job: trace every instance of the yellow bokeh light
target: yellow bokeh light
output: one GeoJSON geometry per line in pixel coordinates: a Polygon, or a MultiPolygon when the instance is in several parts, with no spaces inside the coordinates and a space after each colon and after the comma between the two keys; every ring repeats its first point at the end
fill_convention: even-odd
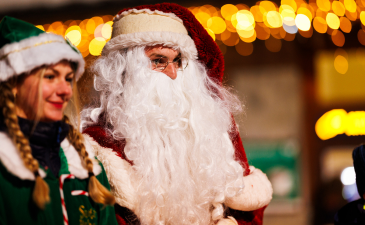
{"type": "Polygon", "coordinates": [[[290,6],[295,12],[297,9],[297,5],[295,1],[293,0],[281,0],[281,6],[288,5],[286,6],[290,6]]]}
{"type": "Polygon", "coordinates": [[[251,7],[250,11],[253,15],[255,19],[256,22],[263,22],[263,14],[260,10],[260,7],[257,5],[255,5],[251,7]]]}
{"type": "Polygon", "coordinates": [[[282,18],[279,12],[275,11],[269,11],[266,15],[265,17],[264,15],[264,19],[266,18],[267,23],[268,23],[271,28],[277,28],[282,26],[283,24],[282,18]]]}
{"type": "Polygon", "coordinates": [[[101,55],[102,50],[106,43],[106,42],[104,38],[98,38],[100,37],[96,38],[95,38],[90,42],[89,47],[89,51],[91,55],[97,56],[101,55]]]}
{"type": "Polygon", "coordinates": [[[208,28],[216,34],[219,34],[225,31],[226,29],[226,24],[224,20],[220,17],[212,17],[208,19],[207,24],[207,28],[208,28]]]}
{"type": "Polygon", "coordinates": [[[216,39],[215,34],[211,29],[207,28],[205,28],[208,33],[213,39],[214,41],[216,39]]]}
{"type": "Polygon", "coordinates": [[[330,10],[331,10],[331,2],[328,0],[316,0],[317,5],[320,10],[327,12],[330,10]]]}
{"type": "Polygon", "coordinates": [[[285,21],[285,17],[286,19],[287,17],[295,19],[295,15],[296,16],[294,11],[290,9],[283,9],[280,14],[281,14],[282,17],[285,21]]]}
{"type": "Polygon", "coordinates": [[[35,26],[39,29],[40,29],[44,31],[45,31],[44,27],[41,25],[40,25],[35,26]]]}
{"type": "Polygon", "coordinates": [[[240,37],[245,38],[249,38],[253,36],[255,32],[254,27],[252,26],[247,28],[240,30],[242,29],[237,29],[237,33],[238,33],[240,37]]]}
{"type": "Polygon", "coordinates": [[[306,15],[302,14],[298,14],[295,19],[295,23],[298,28],[299,29],[303,31],[307,31],[310,30],[311,25],[311,21],[310,20],[306,15]]]}
{"type": "Polygon", "coordinates": [[[210,15],[208,13],[204,12],[200,12],[196,14],[195,15],[196,19],[202,24],[204,28],[207,28],[207,22],[210,18],[210,15]]]}
{"type": "Polygon", "coordinates": [[[221,7],[221,13],[223,17],[227,20],[231,20],[232,15],[233,15],[238,12],[238,8],[234,5],[230,4],[226,4],[221,7]]]}
{"type": "Polygon", "coordinates": [[[255,20],[253,15],[250,11],[246,10],[239,10],[232,18],[232,22],[234,26],[236,22],[236,29],[245,30],[251,30],[255,25],[255,20]]]}
{"type": "Polygon", "coordinates": [[[360,19],[361,23],[365,26],[365,11],[362,11],[360,14],[360,19]]]}
{"type": "Polygon", "coordinates": [[[357,6],[355,1],[353,0],[344,0],[344,5],[346,9],[347,10],[352,13],[356,12],[357,6]]]}
{"type": "Polygon", "coordinates": [[[105,23],[102,27],[101,32],[102,37],[107,40],[108,39],[110,39],[112,34],[112,28],[110,24],[109,23],[105,23]]]}
{"type": "Polygon", "coordinates": [[[95,28],[96,28],[96,24],[94,20],[91,19],[87,21],[85,28],[86,28],[85,30],[90,34],[94,34],[95,28]]]}
{"type": "Polygon", "coordinates": [[[341,74],[346,74],[346,73],[348,69],[348,61],[345,57],[341,55],[337,55],[335,58],[334,62],[334,66],[337,72],[341,74]]]}
{"type": "Polygon", "coordinates": [[[344,16],[345,14],[345,6],[341,3],[343,2],[337,1],[333,1],[332,4],[332,9],[335,14],[339,16],[344,16]]]}
{"type": "Polygon", "coordinates": [[[242,41],[247,43],[251,43],[255,41],[257,37],[256,34],[255,30],[253,34],[253,35],[247,38],[245,38],[241,36],[239,36],[242,41]]]}
{"type": "Polygon", "coordinates": [[[313,26],[315,30],[319,33],[326,33],[327,31],[327,24],[325,20],[321,17],[315,17],[313,21],[313,26]]]}
{"type": "Polygon", "coordinates": [[[323,140],[327,140],[345,132],[347,123],[347,113],[345,110],[341,109],[334,109],[322,115],[318,120],[315,125],[315,130],[318,137],[323,140]]]}
{"type": "Polygon", "coordinates": [[[234,46],[239,43],[239,35],[236,33],[232,33],[226,30],[226,31],[221,34],[221,38],[223,43],[228,46],[234,46]]]}
{"type": "Polygon", "coordinates": [[[273,2],[269,1],[264,0],[266,1],[261,1],[259,5],[260,7],[260,11],[264,14],[266,12],[275,11],[277,10],[275,5],[273,2]]]}
{"type": "Polygon", "coordinates": [[[345,135],[352,136],[365,135],[365,111],[352,111],[354,112],[349,112],[347,116],[348,121],[348,125],[345,133],[347,134],[345,135]]]}
{"type": "Polygon", "coordinates": [[[70,41],[73,45],[78,46],[81,41],[81,35],[80,31],[76,30],[73,30],[69,32],[66,35],[66,36],[70,41]]]}
{"type": "Polygon", "coordinates": [[[71,42],[73,45],[78,46],[80,43],[82,38],[81,32],[81,28],[79,26],[75,25],[70,27],[66,30],[65,35],[71,42]]]}
{"type": "Polygon", "coordinates": [[[326,21],[328,25],[331,29],[338,29],[340,25],[340,21],[337,15],[333,13],[328,13],[326,17],[326,21]]]}
{"type": "Polygon", "coordinates": [[[307,8],[301,7],[300,7],[297,12],[298,15],[301,14],[305,15],[310,21],[311,22],[313,18],[312,15],[312,14],[307,8]]]}

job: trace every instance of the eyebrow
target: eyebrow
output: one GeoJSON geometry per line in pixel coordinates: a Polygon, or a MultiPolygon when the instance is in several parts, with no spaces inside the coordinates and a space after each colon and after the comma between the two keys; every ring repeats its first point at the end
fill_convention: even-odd
{"type": "MultiPolygon", "coordinates": [[[[52,68],[48,68],[50,69],[55,73],[58,75],[59,75],[59,72],[56,70],[52,68]]],[[[74,75],[74,71],[72,71],[67,74],[65,75],[68,76],[72,74],[74,75]]]]}
{"type": "MultiPolygon", "coordinates": [[[[158,57],[164,57],[169,58],[167,56],[155,53],[151,54],[149,57],[155,56],[158,57]]],[[[179,53],[174,59],[179,58],[177,57],[181,57],[181,53],[179,53]]]]}

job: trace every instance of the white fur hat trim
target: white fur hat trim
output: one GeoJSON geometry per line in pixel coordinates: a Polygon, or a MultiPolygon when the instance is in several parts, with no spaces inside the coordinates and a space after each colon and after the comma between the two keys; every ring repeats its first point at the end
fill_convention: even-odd
{"type": "Polygon", "coordinates": [[[173,48],[180,51],[184,57],[191,59],[197,59],[198,55],[196,47],[194,42],[188,34],[188,32],[184,25],[182,20],[173,13],[166,13],[156,10],[152,11],[149,9],[142,9],[140,10],[132,9],[117,15],[114,19],[112,38],[105,46],[102,53],[105,55],[114,50],[122,49],[139,46],[147,46],[162,45],[173,48]]]}
{"type": "Polygon", "coordinates": [[[42,33],[42,34],[25,39],[15,43],[10,43],[4,46],[0,50],[0,82],[5,81],[12,77],[25,73],[29,73],[34,69],[43,65],[54,65],[62,60],[66,60],[78,63],[78,67],[75,76],[77,81],[80,78],[84,71],[85,62],[82,55],[73,50],[71,46],[66,41],[62,36],[49,33],[42,33]]]}

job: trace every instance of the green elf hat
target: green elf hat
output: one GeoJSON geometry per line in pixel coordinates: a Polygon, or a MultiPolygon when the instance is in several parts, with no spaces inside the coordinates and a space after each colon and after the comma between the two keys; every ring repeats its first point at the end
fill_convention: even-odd
{"type": "Polygon", "coordinates": [[[80,78],[84,71],[85,62],[82,55],[76,47],[59,35],[44,32],[31,24],[18,19],[7,16],[5,16],[0,23],[0,82],[5,81],[12,77],[31,72],[35,68],[45,65],[54,65],[62,60],[66,60],[77,63],[77,67],[75,76],[77,81],[80,78]]]}

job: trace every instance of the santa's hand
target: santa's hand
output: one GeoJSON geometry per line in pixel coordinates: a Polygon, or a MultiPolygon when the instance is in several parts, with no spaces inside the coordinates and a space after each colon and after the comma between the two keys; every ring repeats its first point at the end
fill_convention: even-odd
{"type": "Polygon", "coordinates": [[[232,217],[230,216],[227,217],[229,218],[220,219],[217,223],[217,225],[238,225],[237,221],[232,217]]]}
{"type": "Polygon", "coordinates": [[[231,198],[227,198],[225,204],[229,207],[236,210],[245,211],[252,211],[263,207],[269,204],[272,198],[273,191],[272,186],[266,175],[260,170],[252,166],[250,166],[251,173],[243,178],[244,184],[245,186],[241,193],[236,196],[231,198]]]}

